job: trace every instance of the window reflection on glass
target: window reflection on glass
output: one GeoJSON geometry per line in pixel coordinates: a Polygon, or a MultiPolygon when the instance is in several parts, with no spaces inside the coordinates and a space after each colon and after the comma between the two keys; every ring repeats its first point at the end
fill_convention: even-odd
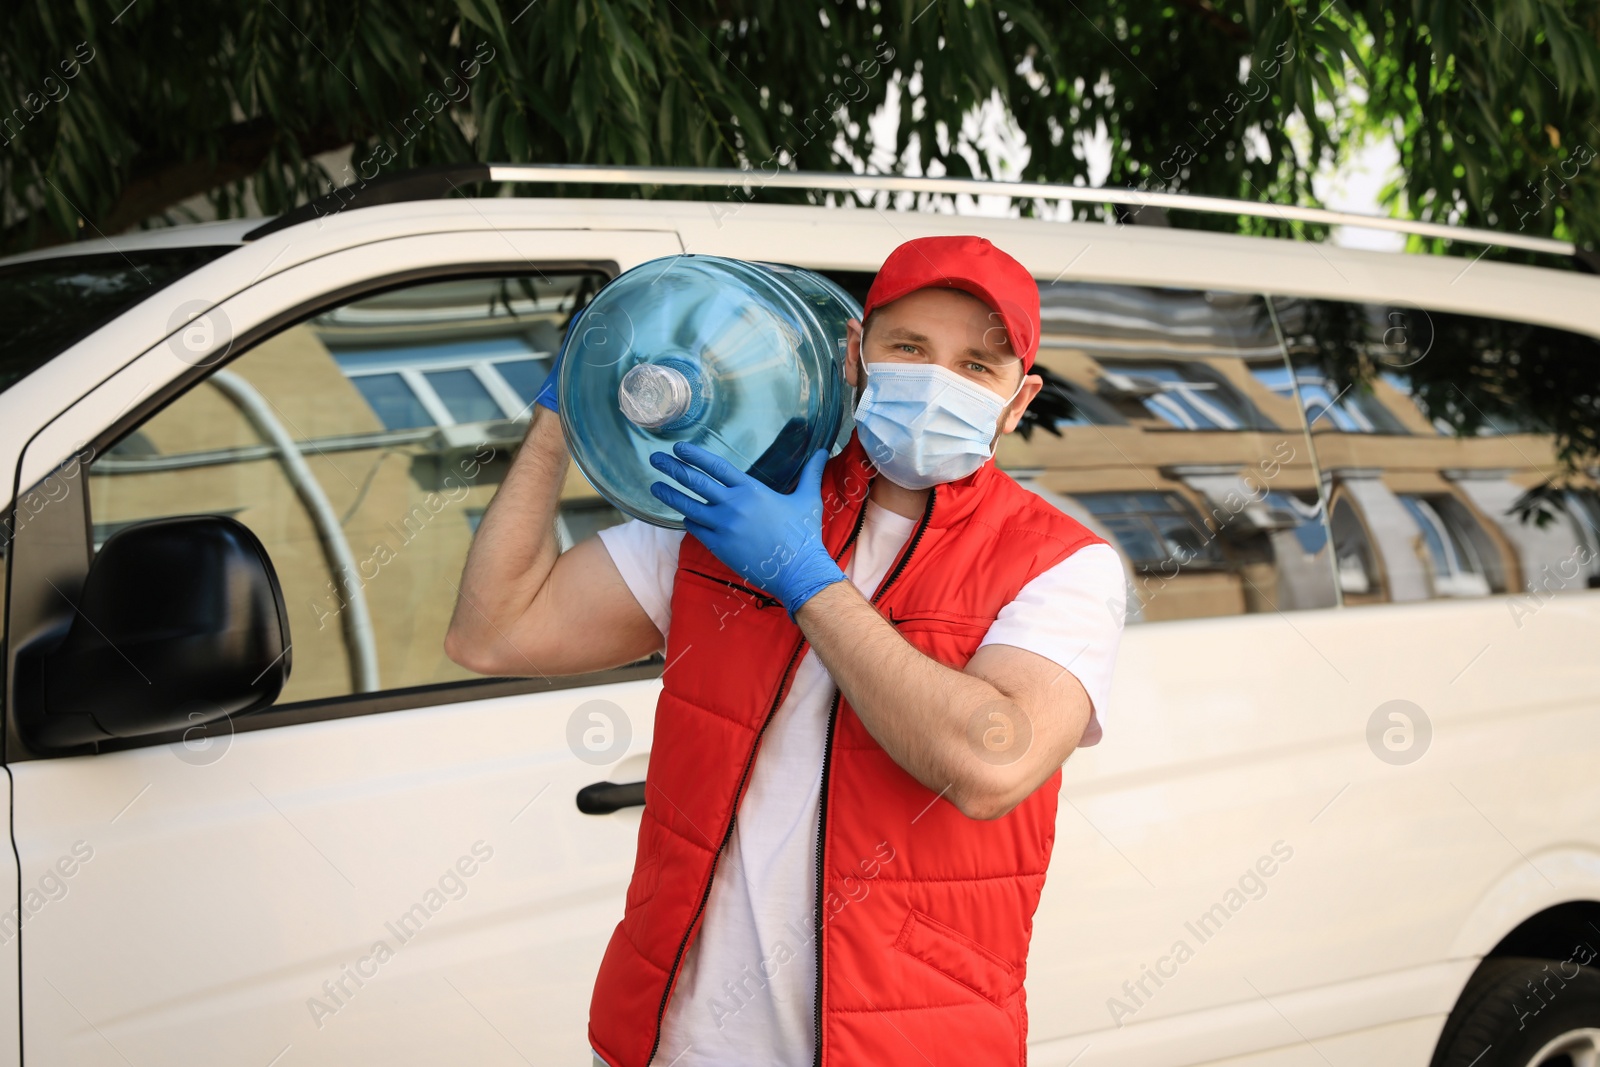
{"type": "Polygon", "coordinates": [[[554,352],[534,352],[526,336],[504,336],[439,344],[436,335],[424,334],[418,344],[334,348],[331,354],[389,428],[465,425],[507,419],[526,420],[531,415],[531,404],[554,357],[554,352]]]}
{"type": "Polygon", "coordinates": [[[1306,422],[1314,432],[1329,427],[1342,432],[1401,434],[1409,431],[1374,397],[1351,387],[1335,389],[1327,378],[1314,368],[1306,366],[1296,367],[1293,376],[1287,366],[1254,368],[1255,376],[1276,394],[1292,401],[1297,397],[1305,412],[1306,422]]]}
{"type": "Polygon", "coordinates": [[[1328,539],[1328,530],[1323,521],[1323,508],[1315,493],[1308,492],[1294,493],[1274,490],[1267,493],[1266,498],[1275,516],[1281,518],[1281,527],[1290,531],[1298,542],[1305,555],[1315,557],[1322,553],[1328,539]]]}
{"type": "MultiPolygon", "coordinates": [[[[1584,501],[1595,493],[1600,429],[1600,340],[1554,328],[1413,307],[1274,297],[1273,306],[1294,371],[1260,368],[1256,378],[1280,397],[1298,393],[1311,419],[1311,438],[1320,469],[1344,487],[1365,528],[1362,552],[1340,552],[1339,578],[1349,603],[1588,589],[1593,574],[1584,501]]],[[[1340,524],[1354,537],[1356,511],[1334,513],[1336,543],[1340,524]]]]}
{"type": "Polygon", "coordinates": [[[403,429],[436,425],[435,421],[417,395],[398,373],[381,373],[353,377],[352,382],[387,429],[403,429]]]}
{"type": "Polygon", "coordinates": [[[1473,533],[1464,523],[1459,513],[1450,507],[1445,499],[1414,494],[1400,494],[1399,499],[1416,523],[1431,561],[1435,596],[1483,596],[1490,592],[1486,565],[1477,545],[1473,543],[1473,533]]]}
{"type": "Polygon", "coordinates": [[[1209,379],[1196,371],[1173,367],[1121,364],[1117,370],[1106,375],[1107,389],[1138,397],[1148,411],[1180,429],[1239,429],[1247,423],[1240,400],[1224,382],[1209,379]]]}
{"type": "Polygon", "coordinates": [[[1333,540],[1338,578],[1345,604],[1378,602],[1385,598],[1383,584],[1376,565],[1371,540],[1354,507],[1348,499],[1337,499],[1331,513],[1331,535],[1333,540]]]}
{"type": "MultiPolygon", "coordinates": [[[[243,353],[178,397],[90,464],[88,481],[96,544],[128,523],[175,514],[230,514],[252,529],[266,547],[283,589],[294,643],[294,669],[279,704],[474,678],[444,655],[442,644],[470,540],[525,431],[528,399],[572,315],[604,279],[597,272],[549,273],[536,278],[476,279],[431,283],[362,298],[288,328],[243,353]],[[287,462],[272,443],[280,435],[295,441],[299,462],[287,462]],[[239,403],[254,392],[262,403],[239,403]]],[[[580,484],[562,505],[569,532],[580,538],[606,518],[580,484]]]]}
{"type": "Polygon", "coordinates": [[[1175,493],[1084,493],[1076,495],[1114,534],[1119,545],[1136,569],[1150,570],[1164,564],[1179,566],[1188,564],[1217,565],[1223,562],[1219,547],[1210,537],[1198,515],[1175,493]]]}
{"type": "Polygon", "coordinates": [[[492,366],[525,404],[517,413],[519,418],[531,413],[529,408],[543,384],[553,362],[553,356],[536,359],[513,359],[496,362],[492,366]]]}
{"type": "Polygon", "coordinates": [[[1041,283],[1041,343],[1034,370],[1046,381],[1018,432],[1002,439],[997,454],[1002,467],[1025,474],[1027,482],[1120,551],[1139,604],[1127,617],[1149,621],[1336,606],[1337,594],[1314,468],[1297,406],[1261,383],[1257,369],[1286,370],[1285,356],[1264,297],[1241,294],[1076,282],[1041,283]]]}
{"type": "Polygon", "coordinates": [[[470,368],[427,372],[424,376],[456,423],[479,422],[508,415],[490,394],[483,381],[470,368]]]}

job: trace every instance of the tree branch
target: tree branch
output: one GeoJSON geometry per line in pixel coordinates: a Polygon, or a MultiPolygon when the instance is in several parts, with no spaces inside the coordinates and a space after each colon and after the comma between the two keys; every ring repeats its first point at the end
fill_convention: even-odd
{"type": "MultiPolygon", "coordinates": [[[[124,182],[113,205],[88,221],[100,232],[113,235],[192,197],[255,174],[275,146],[289,138],[272,119],[257,118],[225,128],[215,135],[216,151],[189,158],[173,155],[137,161],[124,182]]],[[[20,244],[30,248],[47,247],[77,239],[77,232],[65,233],[54,227],[43,209],[7,228],[0,238],[0,246],[11,252],[20,244]],[[38,236],[29,239],[36,226],[38,236]]],[[[362,134],[324,125],[292,138],[301,156],[306,158],[351,143],[362,134]]]]}

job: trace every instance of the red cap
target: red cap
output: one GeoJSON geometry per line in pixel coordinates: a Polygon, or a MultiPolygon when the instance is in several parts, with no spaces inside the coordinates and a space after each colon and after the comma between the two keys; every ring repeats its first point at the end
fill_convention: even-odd
{"type": "Polygon", "coordinates": [[[1040,301],[1038,285],[1024,266],[986,239],[975,236],[937,236],[912,239],[898,246],[883,263],[868,293],[862,319],[873,310],[921,288],[952,287],[972,294],[998,314],[1013,351],[1021,357],[1025,374],[1031,371],[1040,336],[1040,301]]]}

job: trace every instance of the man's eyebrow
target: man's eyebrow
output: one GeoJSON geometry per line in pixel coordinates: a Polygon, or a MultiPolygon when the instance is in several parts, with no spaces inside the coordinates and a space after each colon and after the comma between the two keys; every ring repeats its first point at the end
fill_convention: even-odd
{"type": "Polygon", "coordinates": [[[928,343],[928,338],[903,325],[885,330],[883,336],[907,340],[919,343],[928,343]]]}

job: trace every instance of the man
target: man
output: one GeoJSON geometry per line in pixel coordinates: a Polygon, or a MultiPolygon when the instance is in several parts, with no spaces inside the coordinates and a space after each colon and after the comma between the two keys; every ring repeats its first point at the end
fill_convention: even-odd
{"type": "Polygon", "coordinates": [[[856,432],[839,456],[813,455],[793,494],[778,494],[714,455],[684,442],[651,458],[666,477],[651,492],[686,515],[686,532],[629,521],[559,554],[552,528],[567,457],[556,418],[536,411],[525,445],[484,518],[468,561],[446,648],[453,659],[484,673],[569,673],[620,665],[664,647],[666,659],[633,881],[593,991],[589,1034],[596,1061],[612,1067],[1026,1063],[1023,981],[1032,922],[1051,852],[1061,765],[1076,746],[1099,740],[1094,706],[1103,702],[1123,622],[1121,560],[1106,542],[995,468],[992,452],[1043,385],[1031,371],[1040,335],[1038,287],[1023,266],[980,237],[932,237],[905,242],[886,259],[848,336],[846,378],[860,390],[856,432]]]}

